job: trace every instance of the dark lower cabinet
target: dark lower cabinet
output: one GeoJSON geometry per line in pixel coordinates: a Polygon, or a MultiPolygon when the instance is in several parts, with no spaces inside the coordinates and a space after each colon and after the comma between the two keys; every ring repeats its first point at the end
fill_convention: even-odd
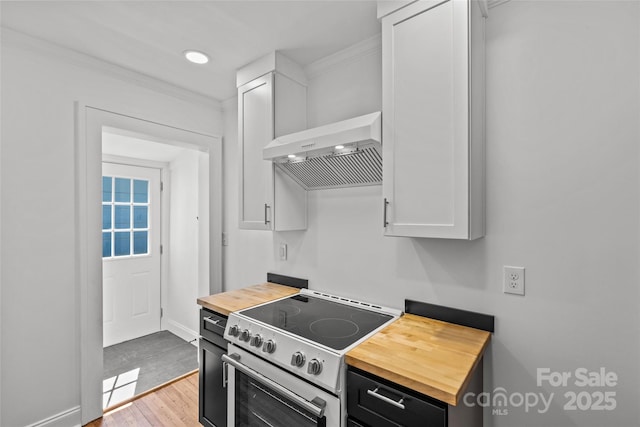
{"type": "Polygon", "coordinates": [[[227,392],[224,375],[224,369],[221,357],[227,352],[227,344],[222,335],[226,321],[226,317],[202,308],[200,317],[199,366],[199,422],[206,427],[225,427],[227,423],[227,392]]]}
{"type": "Polygon", "coordinates": [[[420,394],[361,371],[350,368],[347,374],[347,411],[349,415],[348,426],[353,427],[395,427],[399,426],[412,427],[447,427],[448,405],[444,403],[420,394]]]}
{"type": "Polygon", "coordinates": [[[347,423],[347,427],[369,427],[362,424],[352,418],[348,418],[347,423]]]}

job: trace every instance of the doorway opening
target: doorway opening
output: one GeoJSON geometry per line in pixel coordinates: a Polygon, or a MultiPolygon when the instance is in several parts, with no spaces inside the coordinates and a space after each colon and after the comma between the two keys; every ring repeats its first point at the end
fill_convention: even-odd
{"type": "Polygon", "coordinates": [[[194,345],[197,335],[188,321],[193,315],[193,300],[199,296],[198,288],[208,288],[209,278],[208,251],[209,243],[208,228],[200,225],[209,223],[208,153],[133,136],[121,129],[109,129],[102,132],[102,251],[103,277],[103,334],[104,358],[103,409],[112,408],[145,392],[197,369],[197,350],[194,345]]]}
{"type": "MultiPolygon", "coordinates": [[[[103,320],[113,320],[117,308],[128,307],[128,316],[133,318],[155,311],[150,307],[153,296],[146,284],[129,284],[124,303],[109,302],[119,291],[105,289],[108,279],[103,277],[103,263],[128,260],[138,261],[160,252],[160,321],[154,320],[158,332],[152,332],[124,343],[147,339],[140,352],[154,353],[152,339],[179,339],[197,354],[197,348],[187,342],[194,341],[198,334],[198,314],[197,297],[217,292],[221,290],[222,166],[221,138],[181,129],[77,103],[77,223],[78,295],[80,311],[81,415],[83,425],[102,416],[106,387],[112,395],[106,406],[113,406],[113,396],[119,380],[121,385],[141,384],[142,369],[136,366],[120,374],[108,385],[103,382],[105,359],[104,346],[109,335],[103,331],[103,320]],[[157,159],[139,153],[145,144],[153,147],[155,154],[163,147],[183,154],[173,159],[157,159]],[[136,172],[130,167],[159,171],[163,196],[152,196],[153,180],[136,172]],[[110,151],[108,141],[114,134],[130,151],[110,151]],[[153,217],[152,202],[160,198],[160,220],[153,217]],[[103,162],[122,169],[102,174],[103,162]],[[160,233],[159,244],[151,235],[158,224],[160,233]],[[102,181],[112,192],[105,196],[102,181]],[[104,307],[110,307],[111,312],[103,311],[104,307]]],[[[119,273],[128,279],[150,275],[144,268],[123,265],[119,273]]],[[[169,371],[169,364],[164,361],[160,370],[169,371]]]]}

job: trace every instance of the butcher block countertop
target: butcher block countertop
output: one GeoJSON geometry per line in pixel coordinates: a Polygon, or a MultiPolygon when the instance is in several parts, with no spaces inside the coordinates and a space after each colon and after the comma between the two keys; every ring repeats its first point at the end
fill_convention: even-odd
{"type": "Polygon", "coordinates": [[[197,303],[203,307],[228,316],[231,312],[240,310],[284,297],[296,294],[300,291],[298,288],[291,287],[267,282],[239,289],[216,294],[210,296],[198,298],[197,303]]]}
{"type": "Polygon", "coordinates": [[[410,314],[406,314],[385,328],[347,353],[346,360],[347,364],[429,396],[454,406],[458,404],[490,340],[491,334],[486,331],[467,327],[410,314]]]}

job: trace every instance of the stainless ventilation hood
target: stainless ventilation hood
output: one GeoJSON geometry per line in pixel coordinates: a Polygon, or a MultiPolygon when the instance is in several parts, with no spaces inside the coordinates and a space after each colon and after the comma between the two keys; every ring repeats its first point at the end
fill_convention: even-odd
{"type": "Polygon", "coordinates": [[[269,160],[307,190],[381,184],[382,180],[381,125],[381,112],[375,112],[370,114],[306,130],[276,138],[263,149],[263,159],[269,160]]]}

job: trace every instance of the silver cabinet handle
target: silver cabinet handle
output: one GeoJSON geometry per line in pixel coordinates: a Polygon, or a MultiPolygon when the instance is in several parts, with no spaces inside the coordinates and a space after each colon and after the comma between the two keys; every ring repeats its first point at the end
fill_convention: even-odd
{"type": "Polygon", "coordinates": [[[247,367],[240,362],[240,355],[236,354],[227,355],[222,355],[222,360],[244,374],[261,383],[284,396],[311,413],[318,418],[322,418],[326,406],[326,402],[318,397],[316,397],[311,401],[307,400],[261,374],[247,367]]]}
{"type": "Polygon", "coordinates": [[[395,401],[391,399],[377,393],[380,387],[376,387],[375,390],[367,390],[367,394],[378,399],[404,410],[405,408],[404,403],[403,405],[404,398],[402,398],[398,401],[395,401]]]}
{"type": "Polygon", "coordinates": [[[389,204],[389,202],[387,198],[384,198],[383,211],[383,227],[386,228],[389,224],[388,220],[387,219],[387,208],[389,204]]]}
{"type": "Polygon", "coordinates": [[[267,212],[270,207],[266,202],[264,205],[264,224],[267,225],[271,222],[269,220],[268,217],[267,212]]]}
{"type": "Polygon", "coordinates": [[[219,320],[213,320],[213,318],[211,317],[204,317],[204,321],[211,324],[218,326],[219,320]]]}

